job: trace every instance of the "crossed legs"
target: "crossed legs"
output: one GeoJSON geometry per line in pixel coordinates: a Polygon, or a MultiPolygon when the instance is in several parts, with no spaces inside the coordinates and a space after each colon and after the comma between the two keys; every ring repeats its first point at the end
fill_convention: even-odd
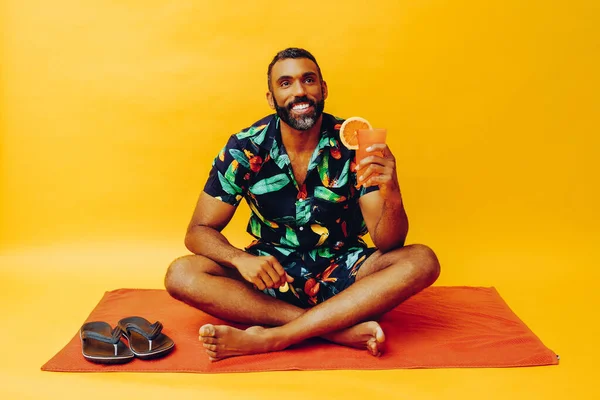
{"type": "Polygon", "coordinates": [[[348,346],[365,348],[376,357],[381,353],[385,339],[384,332],[374,319],[392,309],[410,297],[434,283],[439,275],[440,267],[436,256],[431,249],[423,245],[410,245],[386,253],[376,252],[370,256],[360,268],[354,284],[337,295],[309,309],[303,309],[274,298],[255,289],[233,269],[225,268],[202,256],[192,255],[177,259],[170,265],[165,278],[165,286],[173,297],[221,319],[253,326],[243,331],[226,325],[205,325],[200,328],[199,337],[212,361],[228,357],[280,350],[309,338],[319,336],[336,343],[348,346]]]}

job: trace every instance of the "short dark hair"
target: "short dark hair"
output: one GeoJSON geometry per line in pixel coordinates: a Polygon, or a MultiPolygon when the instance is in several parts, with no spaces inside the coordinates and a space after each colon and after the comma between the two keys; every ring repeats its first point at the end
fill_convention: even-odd
{"type": "Polygon", "coordinates": [[[268,67],[268,86],[269,90],[272,90],[271,75],[272,69],[275,63],[281,60],[288,59],[307,58],[314,62],[317,68],[320,80],[322,81],[322,74],[319,66],[314,56],[308,51],[304,49],[300,48],[295,48],[291,47],[278,52],[274,57],[268,67]]]}

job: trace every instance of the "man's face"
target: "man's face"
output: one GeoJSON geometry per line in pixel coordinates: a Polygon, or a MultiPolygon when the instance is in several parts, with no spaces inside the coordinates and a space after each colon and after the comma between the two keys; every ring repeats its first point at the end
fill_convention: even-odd
{"type": "Polygon", "coordinates": [[[267,93],[267,98],[271,107],[275,109],[280,119],[294,129],[304,131],[313,127],[323,113],[325,100],[327,96],[327,87],[325,82],[320,79],[316,64],[312,60],[305,58],[279,60],[274,64],[271,73],[271,91],[267,93]]]}

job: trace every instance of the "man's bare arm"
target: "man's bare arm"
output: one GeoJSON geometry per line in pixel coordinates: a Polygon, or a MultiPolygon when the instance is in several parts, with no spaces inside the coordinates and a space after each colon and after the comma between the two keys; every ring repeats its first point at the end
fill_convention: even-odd
{"type": "Polygon", "coordinates": [[[363,195],[359,202],[364,219],[370,234],[376,247],[383,252],[404,246],[408,231],[408,220],[403,203],[397,176],[395,158],[386,144],[374,144],[366,151],[381,152],[380,155],[374,154],[363,159],[358,166],[363,180],[359,182],[363,187],[378,186],[380,190],[363,195]]]}
{"type": "Polygon", "coordinates": [[[359,200],[364,219],[374,244],[378,249],[384,252],[404,246],[408,231],[408,220],[401,197],[399,193],[391,198],[383,199],[379,191],[375,191],[362,196],[359,200]]]}
{"type": "Polygon", "coordinates": [[[261,257],[255,256],[233,246],[221,232],[230,221],[237,208],[202,192],[199,198],[189,225],[185,239],[185,245],[192,253],[204,256],[223,266],[237,269],[245,280],[252,283],[260,290],[267,288],[279,287],[294,280],[286,274],[284,269],[273,256],[261,257]]]}
{"type": "Polygon", "coordinates": [[[197,203],[186,233],[185,244],[188,250],[195,254],[202,255],[211,259],[221,265],[229,267],[235,267],[233,262],[236,257],[243,257],[248,255],[245,252],[233,246],[230,243],[221,232],[231,220],[237,208],[219,200],[203,192],[202,191],[197,203]]]}

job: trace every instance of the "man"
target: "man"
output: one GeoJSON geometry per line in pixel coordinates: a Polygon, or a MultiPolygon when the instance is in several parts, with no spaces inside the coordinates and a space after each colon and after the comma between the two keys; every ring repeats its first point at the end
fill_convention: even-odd
{"type": "Polygon", "coordinates": [[[371,155],[354,167],[354,152],[341,144],[339,137],[339,120],[323,111],[328,89],[315,58],[305,49],[289,48],[278,53],[269,66],[267,101],[276,112],[230,138],[225,147],[215,159],[207,182],[200,196],[187,231],[185,245],[194,254],[177,259],[169,266],[164,285],[173,297],[221,319],[253,326],[243,331],[229,326],[208,324],[200,327],[199,337],[211,361],[234,356],[281,350],[305,339],[317,336],[342,345],[365,349],[375,357],[381,354],[386,336],[375,319],[431,284],[438,278],[440,267],[433,250],[423,245],[403,245],[409,228],[396,173],[394,156],[386,145],[372,145],[372,151],[383,150],[383,157],[371,155]],[[247,229],[257,239],[243,251],[232,246],[220,232],[228,224],[243,197],[253,211],[247,229]],[[377,249],[369,248],[361,238],[368,231],[377,249]],[[360,170],[364,179],[358,182],[356,170],[360,170]]]}

